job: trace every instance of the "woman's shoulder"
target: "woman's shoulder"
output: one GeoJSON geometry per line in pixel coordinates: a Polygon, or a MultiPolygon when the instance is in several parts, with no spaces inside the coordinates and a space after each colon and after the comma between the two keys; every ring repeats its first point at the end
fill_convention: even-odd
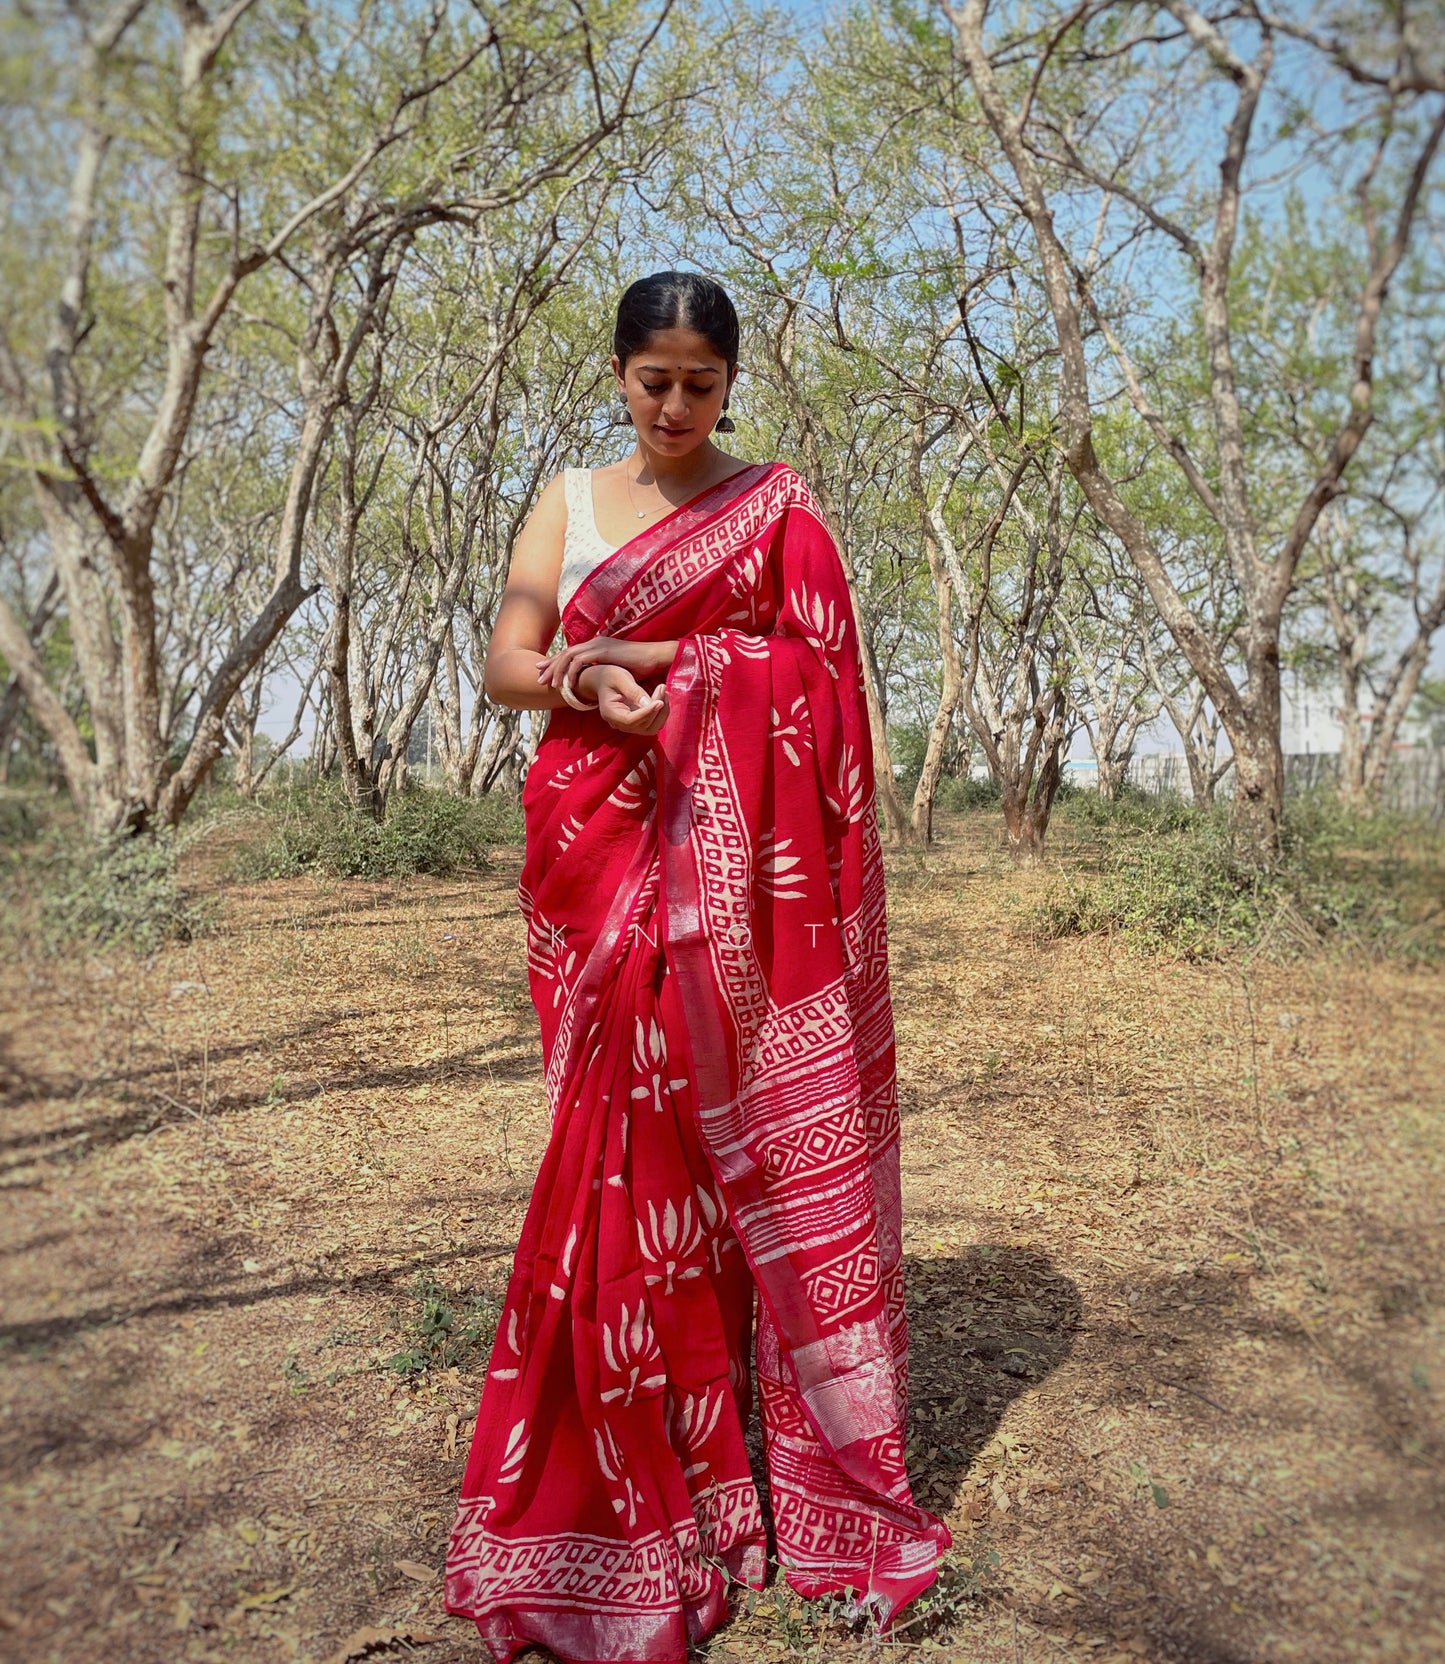
{"type": "Polygon", "coordinates": [[[818,513],[817,499],[807,481],[792,464],[784,459],[776,459],[766,465],[762,478],[770,492],[774,493],[779,507],[796,505],[818,513]]]}
{"type": "Polygon", "coordinates": [[[738,465],[729,477],[753,476],[751,484],[766,486],[774,490],[793,491],[801,487],[806,490],[805,482],[790,463],[780,458],[747,461],[741,458],[734,458],[738,465]]]}
{"type": "Polygon", "coordinates": [[[587,468],[568,465],[558,469],[545,483],[538,495],[536,507],[553,514],[560,514],[577,500],[582,487],[587,484],[592,470],[587,468]]]}
{"type": "Polygon", "coordinates": [[[571,494],[569,479],[572,470],[564,468],[559,470],[550,477],[538,492],[527,518],[528,527],[549,534],[562,532],[565,528],[568,516],[568,505],[571,494]]]}

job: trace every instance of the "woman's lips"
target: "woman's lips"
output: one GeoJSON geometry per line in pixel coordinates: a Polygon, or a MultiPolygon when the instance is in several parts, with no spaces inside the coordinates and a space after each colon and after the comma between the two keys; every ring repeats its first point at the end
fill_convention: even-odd
{"type": "Polygon", "coordinates": [[[654,424],[657,431],[671,437],[675,437],[682,436],[693,431],[690,429],[681,429],[671,428],[661,424],[654,424]]]}

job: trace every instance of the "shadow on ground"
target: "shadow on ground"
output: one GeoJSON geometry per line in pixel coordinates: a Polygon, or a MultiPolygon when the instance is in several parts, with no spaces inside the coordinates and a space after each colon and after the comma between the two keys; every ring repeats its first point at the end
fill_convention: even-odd
{"type": "Polygon", "coordinates": [[[1011,1403],[1061,1364],[1071,1352],[1083,1304],[1077,1286],[1039,1251],[1002,1244],[977,1244],[950,1258],[905,1258],[910,1340],[910,1475],[918,1499],[937,1512],[948,1512],[970,1467],[995,1436],[1011,1403]]]}

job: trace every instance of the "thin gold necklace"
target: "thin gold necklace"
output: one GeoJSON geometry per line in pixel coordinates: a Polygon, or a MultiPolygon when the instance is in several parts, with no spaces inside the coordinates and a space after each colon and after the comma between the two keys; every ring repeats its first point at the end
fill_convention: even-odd
{"type": "Polygon", "coordinates": [[[632,489],[633,481],[632,477],[624,465],[624,477],[628,487],[629,503],[636,512],[636,517],[646,519],[648,510],[644,509],[638,509],[632,489]]]}

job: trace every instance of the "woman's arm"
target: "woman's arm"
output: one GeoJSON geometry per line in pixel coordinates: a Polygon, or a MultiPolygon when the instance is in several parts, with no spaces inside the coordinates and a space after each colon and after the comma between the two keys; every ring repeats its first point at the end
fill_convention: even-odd
{"type": "Polygon", "coordinates": [[[538,681],[538,668],[546,659],[545,648],[555,635],[560,619],[557,603],[566,520],[563,479],[560,473],[547,484],[516,540],[506,585],[491,634],[483,672],[483,690],[491,701],[516,709],[552,708],[566,704],[559,688],[538,681]]]}
{"type": "Polygon", "coordinates": [[[560,619],[557,603],[567,516],[562,475],[555,476],[546,486],[516,540],[508,577],[483,666],[483,692],[491,701],[516,709],[551,709],[567,703],[560,690],[562,676],[571,661],[580,657],[584,665],[572,679],[583,699],[596,700],[604,720],[623,731],[642,734],[658,732],[668,715],[665,689],[654,703],[635,677],[665,673],[676,650],[676,643],[636,643],[598,638],[550,656],[544,651],[555,636],[560,619]]]}

